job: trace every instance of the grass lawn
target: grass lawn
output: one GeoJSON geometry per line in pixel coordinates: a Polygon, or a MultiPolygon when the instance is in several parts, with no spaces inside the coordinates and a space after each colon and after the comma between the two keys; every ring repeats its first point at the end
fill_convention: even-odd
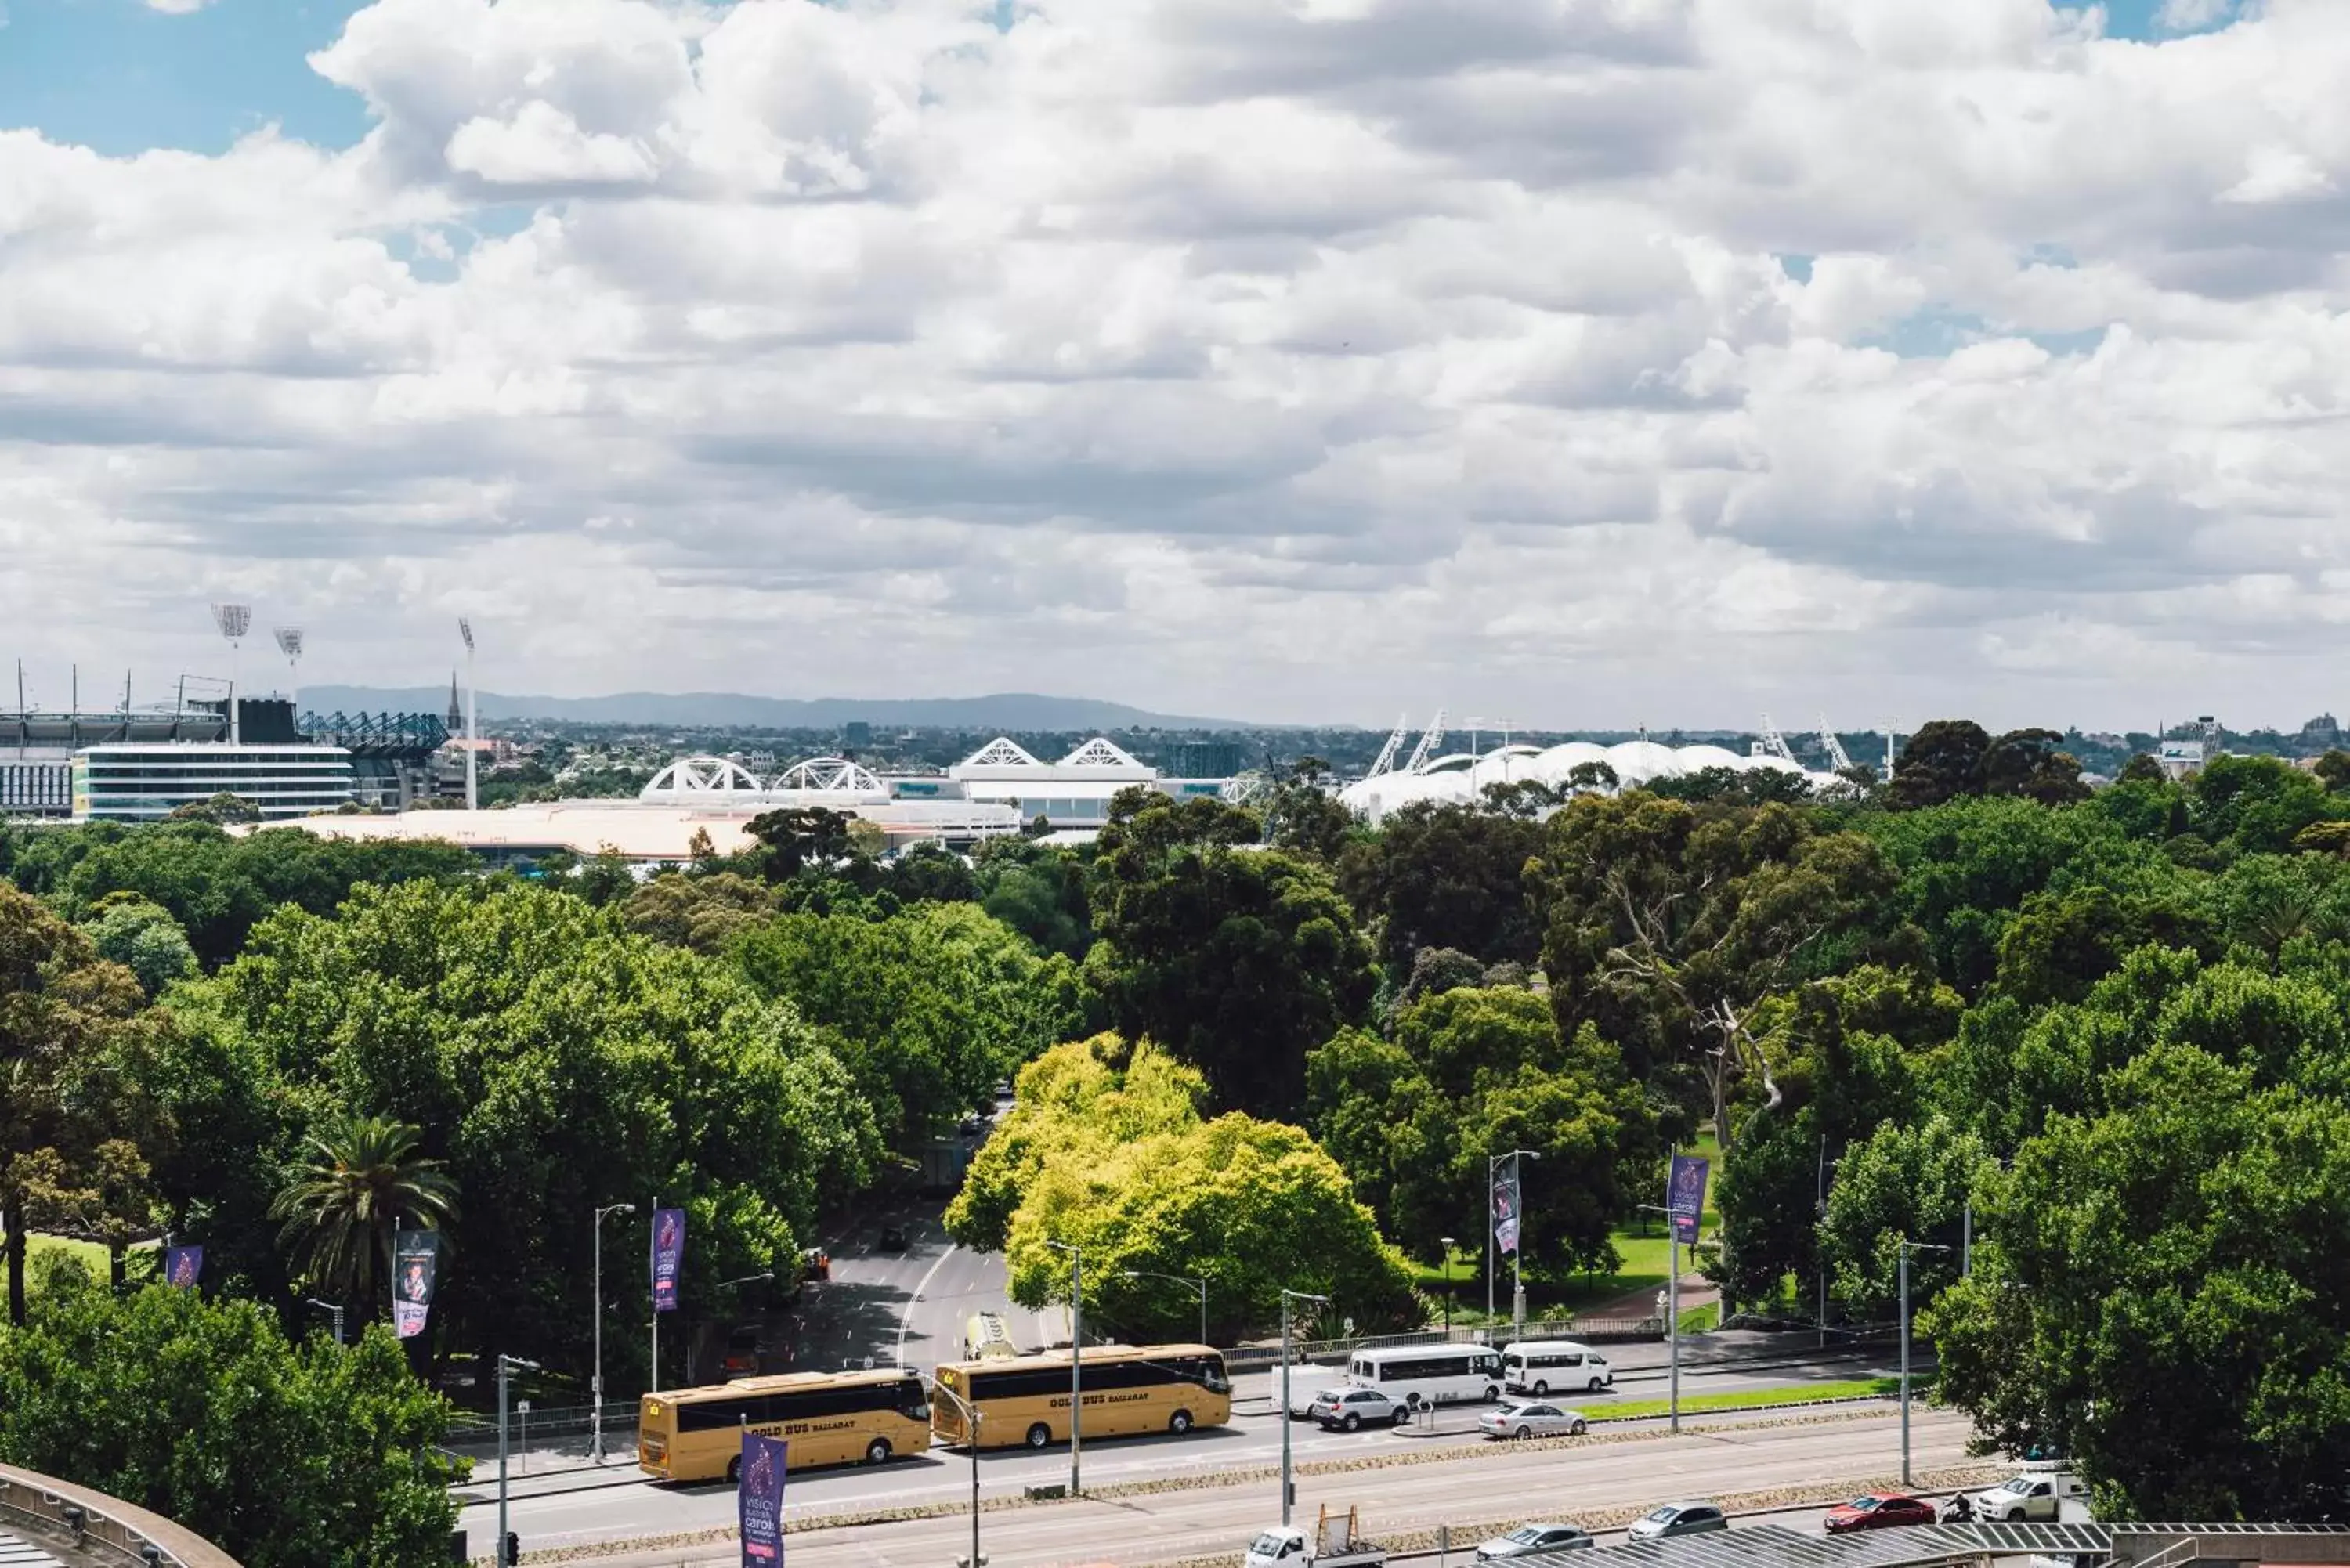
{"type": "Polygon", "coordinates": [[[109,1277],[109,1255],[107,1248],[101,1243],[53,1236],[34,1232],[26,1237],[26,1272],[28,1293],[36,1289],[40,1274],[38,1261],[47,1253],[63,1253],[77,1257],[97,1280],[102,1282],[109,1277]]]}
{"type": "MultiPolygon", "coordinates": [[[[1580,1312],[1617,1300],[1634,1292],[1654,1293],[1665,1288],[1669,1246],[1661,1216],[1641,1215],[1615,1228],[1610,1236],[1620,1261],[1613,1273],[1526,1279],[1528,1312],[1537,1317],[1580,1312]]],[[[1452,1320],[1456,1325],[1483,1322],[1483,1255],[1472,1247],[1459,1251],[1441,1267],[1413,1264],[1415,1283],[1440,1303],[1449,1280],[1452,1296],[1452,1320]]],[[[1686,1152],[1700,1153],[1719,1165],[1719,1147],[1709,1127],[1686,1152]]],[[[1497,1317],[1508,1319],[1510,1285],[1503,1259],[1503,1272],[1496,1282],[1497,1317]]],[[[1719,1212],[1709,1206],[1700,1223],[1708,1233],[1719,1227],[1719,1212]]],[[[1700,1332],[1693,1316],[1705,1309],[1692,1309],[1685,1317],[1689,1332],[1700,1332]]],[[[1681,1262],[1685,1276],[1692,1267],[1685,1251],[1681,1262]]],[[[1531,1167],[1527,1179],[1539,1179],[1539,1167],[1531,1167]]]]}
{"type": "MultiPolygon", "coordinates": [[[[1808,1403],[1898,1393],[1899,1379],[1887,1377],[1821,1383],[1789,1388],[1750,1390],[1685,1397],[1679,1403],[1682,1415],[1750,1408],[1758,1407],[1808,1403]]],[[[1592,1423],[1669,1415],[1671,1403],[1666,1399],[1649,1399],[1597,1407],[1586,1412],[1592,1423]]]]}

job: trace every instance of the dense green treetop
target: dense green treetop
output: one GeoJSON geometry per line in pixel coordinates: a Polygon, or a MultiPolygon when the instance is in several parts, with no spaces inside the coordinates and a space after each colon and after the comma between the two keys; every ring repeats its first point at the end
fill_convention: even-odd
{"type": "Polygon", "coordinates": [[[788,1000],[849,1068],[886,1136],[909,1148],[991,1100],[994,1084],[1053,1043],[1083,1033],[1094,1005],[1073,963],[1058,954],[1041,959],[1020,935],[972,904],[917,904],[879,919],[791,912],[741,932],[732,949],[733,961],[761,992],[788,1000]]]}
{"type": "Polygon", "coordinates": [[[1124,1279],[1126,1271],[1208,1281],[1210,1333],[1222,1344],[1277,1321],[1282,1286],[1333,1295],[1336,1311],[1367,1327],[1399,1326],[1418,1315],[1407,1272],[1335,1162],[1300,1129],[1233,1113],[1203,1121],[1200,1108],[1208,1097],[1202,1076],[1146,1043],[1132,1046],[1114,1035],[1058,1046],[1023,1072],[1016,1106],[988,1141],[947,1218],[951,1231],[965,1243],[1005,1251],[1014,1300],[1032,1306],[1070,1298],[1070,1261],[1048,1242],[1082,1247],[1086,1257],[1087,1312],[1102,1314],[1125,1340],[1187,1340],[1197,1334],[1197,1298],[1160,1279],[1124,1279]]]}
{"type": "Polygon", "coordinates": [[[153,1284],[123,1300],[69,1270],[53,1274],[25,1327],[0,1330],[0,1459],[96,1488],[187,1526],[252,1568],[375,1568],[440,1561],[458,1512],[449,1484],[463,1478],[463,1465],[442,1453],[450,1408],[411,1376],[398,1344],[386,1328],[371,1327],[348,1349],[319,1337],[291,1345],[274,1314],[256,1303],[153,1284]]]}
{"type": "Polygon", "coordinates": [[[273,828],[233,837],[216,826],[194,821],[135,826],[103,822],[25,830],[13,839],[0,827],[0,870],[24,890],[49,898],[68,919],[87,919],[110,893],[133,892],[166,909],[183,929],[200,961],[211,969],[236,954],[252,927],[280,904],[292,903],[317,915],[329,913],[357,885],[423,879],[447,883],[477,878],[478,863],[470,852],[453,845],[429,841],[347,841],[319,837],[298,828],[273,828]]]}
{"type": "Polygon", "coordinates": [[[1149,1038],[1201,1070],[1218,1106],[1275,1117],[1295,1116],[1303,1106],[1305,1054],[1339,1028],[1367,1016],[1377,983],[1370,953],[1346,903],[1321,866],[1282,850],[1249,847],[1254,818],[1206,798],[1178,803],[1157,794],[1131,790],[1119,796],[1101,840],[1094,921],[1100,939],[1086,965],[1115,1025],[1129,1038],[1149,1038]]]}
{"type": "Polygon", "coordinates": [[[1527,861],[1541,851],[1545,834],[1539,823],[1456,805],[1417,803],[1388,816],[1377,836],[1367,836],[1349,846],[1339,862],[1339,880],[1358,914],[1376,937],[1379,958],[1397,980],[1409,972],[1417,952],[1432,948],[1458,950],[1488,965],[1506,961],[1532,962],[1539,953],[1540,926],[1524,876],[1527,861]]]}
{"type": "MultiPolygon", "coordinates": [[[[626,932],[617,917],[553,890],[508,886],[445,890],[423,883],[360,889],[332,919],[284,909],[257,927],[244,954],[219,973],[171,993],[188,1046],[170,1075],[181,1122],[260,1144],[244,1157],[273,1177],[296,1162],[302,1134],[338,1110],[391,1116],[423,1128],[423,1153],[445,1161],[465,1206],[434,1317],[461,1344],[577,1361],[592,1206],[627,1199],[645,1210],[654,1195],[688,1209],[698,1241],[688,1252],[689,1291],[764,1268],[788,1278],[821,1198],[868,1180],[879,1148],[871,1115],[847,1072],[787,1004],[764,999],[724,964],[626,932]]],[[[234,1151],[191,1147],[179,1167],[184,1232],[201,1220],[221,1273],[270,1277],[276,1229],[265,1212],[276,1184],[223,1173],[234,1151]]]]}
{"type": "Polygon", "coordinates": [[[2337,1518],[2350,1503],[2350,1115],[2336,1091],[2313,1096],[2297,1083],[2262,1084],[2261,1072],[2189,1045],[2164,1044],[2113,1073],[2096,1094],[2097,1113],[2057,1116],[2017,1151],[2012,1174],[1991,1176],[1981,1188],[1989,1239],[1976,1250],[1973,1273],[1944,1293],[1926,1321],[1939,1345],[1943,1394],[1973,1415],[1982,1434],[2014,1449],[2046,1442],[2064,1449],[2093,1484],[2095,1504],[2106,1517],[2285,1520],[2337,1518]]]}

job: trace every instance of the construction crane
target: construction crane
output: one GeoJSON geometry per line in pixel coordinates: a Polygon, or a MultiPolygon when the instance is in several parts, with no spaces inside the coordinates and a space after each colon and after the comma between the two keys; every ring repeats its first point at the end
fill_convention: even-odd
{"type": "Polygon", "coordinates": [[[1760,738],[1750,744],[1750,754],[1753,756],[1769,756],[1800,766],[1787,742],[1776,729],[1768,714],[1764,712],[1762,716],[1762,729],[1760,738]]]}
{"type": "Polygon", "coordinates": [[[1399,715],[1398,724],[1387,740],[1365,777],[1371,778],[1382,776],[1391,771],[1396,758],[1406,738],[1408,728],[1408,715],[1399,715]]]}
{"type": "Polygon", "coordinates": [[[1435,753],[1435,749],[1443,740],[1446,717],[1445,710],[1439,708],[1428,730],[1424,732],[1410,755],[1402,771],[1407,774],[1416,774],[1435,753]]]}
{"type": "Polygon", "coordinates": [[[1831,763],[1831,771],[1841,774],[1853,767],[1852,759],[1830,726],[1824,713],[1820,721],[1819,738],[1831,763]]]}

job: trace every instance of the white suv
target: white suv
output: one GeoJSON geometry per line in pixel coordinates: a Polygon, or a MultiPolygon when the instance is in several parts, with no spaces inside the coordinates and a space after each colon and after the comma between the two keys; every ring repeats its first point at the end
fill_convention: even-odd
{"type": "Polygon", "coordinates": [[[1325,1428],[1353,1431],[1364,1426],[1381,1424],[1399,1426],[1409,1418],[1409,1407],[1379,1390],[1357,1387],[1324,1390],[1315,1399],[1309,1415],[1325,1428]]]}

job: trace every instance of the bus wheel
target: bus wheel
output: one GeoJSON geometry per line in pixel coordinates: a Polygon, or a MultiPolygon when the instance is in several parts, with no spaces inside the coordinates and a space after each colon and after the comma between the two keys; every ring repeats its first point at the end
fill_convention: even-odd
{"type": "Polygon", "coordinates": [[[1189,1410],[1178,1408],[1170,1417],[1168,1425],[1168,1430],[1174,1435],[1180,1436],[1190,1432],[1193,1424],[1193,1417],[1189,1410]]]}
{"type": "Polygon", "coordinates": [[[866,1450],[866,1459],[868,1463],[879,1465],[888,1462],[892,1453],[891,1444],[885,1438],[876,1438],[868,1445],[866,1450]]]}
{"type": "Polygon", "coordinates": [[[1027,1446],[1033,1449],[1042,1449],[1049,1446],[1051,1439],[1050,1428],[1043,1422],[1033,1424],[1025,1435],[1027,1446]]]}
{"type": "Polygon", "coordinates": [[[740,1456],[738,1455],[729,1459],[726,1469],[726,1481],[731,1485],[739,1485],[740,1480],[741,1462],[740,1456]]]}
{"type": "Polygon", "coordinates": [[[1537,1380],[1533,1386],[1533,1393],[1537,1397],[1546,1397],[1548,1393],[1548,1385],[1546,1380],[1537,1380]]]}
{"type": "Polygon", "coordinates": [[[1492,1384],[1487,1384],[1484,1388],[1482,1397],[1484,1403],[1497,1403],[1501,1397],[1501,1390],[1492,1384]]]}

